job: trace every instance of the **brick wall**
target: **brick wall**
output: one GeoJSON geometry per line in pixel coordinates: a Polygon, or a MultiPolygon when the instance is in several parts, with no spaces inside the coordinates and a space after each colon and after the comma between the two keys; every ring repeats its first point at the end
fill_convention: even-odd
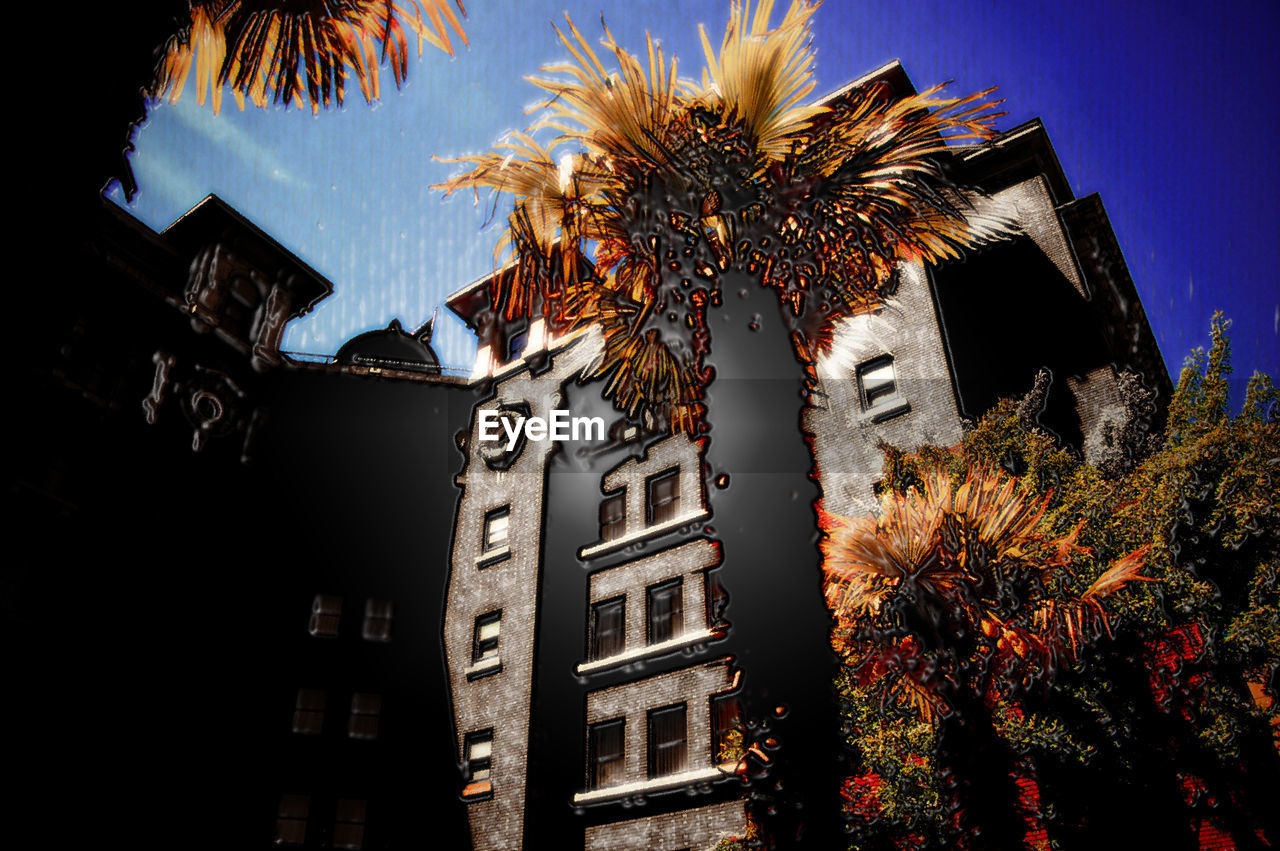
{"type": "MultiPolygon", "coordinates": [[[[524,819],[537,593],[541,566],[542,501],[550,441],[529,442],[506,471],[491,470],[482,457],[477,425],[480,411],[506,405],[527,404],[530,416],[548,417],[550,410],[561,405],[561,386],[582,369],[597,352],[598,335],[588,335],[553,357],[553,366],[537,377],[520,368],[495,385],[493,397],[475,407],[466,467],[458,480],[464,492],[457,511],[444,628],[444,645],[453,706],[459,765],[465,770],[467,734],[492,729],[490,797],[469,799],[468,818],[474,849],[520,849],[524,819]],[[497,610],[502,610],[498,654],[502,668],[477,677],[472,664],[476,617],[497,610]],[[485,518],[488,511],[509,505],[508,554],[500,559],[485,551],[485,518]]],[[[459,777],[460,791],[466,778],[459,777]]]]}
{"type": "Polygon", "coordinates": [[[743,802],[734,801],[672,813],[628,820],[587,829],[585,848],[589,851],[676,851],[683,848],[692,851],[710,851],[723,839],[745,836],[747,826],[743,802]]]}

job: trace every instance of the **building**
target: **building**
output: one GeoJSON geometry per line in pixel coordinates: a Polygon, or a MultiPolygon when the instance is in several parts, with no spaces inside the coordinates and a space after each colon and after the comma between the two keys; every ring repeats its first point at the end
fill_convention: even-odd
{"type": "MultiPolygon", "coordinates": [[[[1167,399],[1167,377],[1097,197],[1074,199],[1041,126],[1033,121],[957,159],[957,179],[1015,214],[1022,235],[946,267],[902,266],[894,293],[879,310],[842,326],[834,355],[818,364],[818,387],[808,394],[782,329],[751,321],[776,310],[772,294],[730,276],[721,285],[731,296],[713,326],[708,436],[653,435],[601,405],[598,382],[586,378],[600,342],[590,335],[547,342],[545,328],[497,322],[483,281],[449,300],[483,341],[472,378],[493,385],[475,411],[463,470],[445,622],[445,646],[469,824],[476,849],[534,847],[552,837],[569,848],[711,848],[722,838],[746,836],[743,800],[755,793],[753,812],[781,842],[800,831],[818,848],[838,841],[838,806],[829,793],[840,768],[831,747],[835,729],[826,611],[821,601],[813,506],[819,494],[827,511],[853,515],[874,510],[883,439],[902,447],[958,442],[965,418],[977,418],[999,398],[1029,393],[1041,368],[1053,373],[1041,422],[1087,454],[1104,452],[1106,426],[1123,418],[1116,371],[1140,370],[1167,399]],[[477,440],[479,413],[547,417],[555,407],[613,418],[605,440],[519,445],[507,454],[477,440]],[[764,781],[745,785],[742,776],[763,765],[743,753],[758,724],[769,724],[764,739],[777,745],[764,781]]],[[[911,84],[895,62],[849,87],[882,81],[905,93],[911,84]]]]}
{"type": "MultiPolygon", "coordinates": [[[[37,695],[42,709],[24,723],[49,747],[30,763],[33,790],[60,788],[69,765],[84,791],[55,829],[68,841],[112,823],[137,847],[202,844],[377,848],[427,840],[445,847],[705,848],[748,831],[746,806],[780,843],[832,848],[840,832],[838,721],[816,542],[815,503],[848,515],[868,510],[881,461],[877,441],[950,443],[998,397],[1025,394],[1045,366],[1054,374],[1041,422],[1087,453],[1105,451],[1106,424],[1120,416],[1115,370],[1135,369],[1162,395],[1169,382],[1099,200],[1073,197],[1042,127],[1033,121],[954,161],[959,178],[1015,210],[1024,235],[939,268],[904,267],[884,308],[843,328],[837,355],[819,364],[817,391],[807,393],[770,293],[731,279],[716,321],[707,433],[696,438],[652,433],[616,413],[585,373],[597,352],[593,333],[552,340],[541,323],[497,323],[478,284],[449,299],[484,342],[469,377],[439,367],[426,326],[409,334],[397,324],[353,338],[331,361],[307,363],[279,350],[283,325],[315,306],[333,286],[220,201],[211,198],[159,235],[110,204],[85,205],[57,284],[39,296],[19,382],[26,407],[11,494],[21,547],[5,635],[20,660],[15,693],[37,695]],[[479,415],[544,416],[554,407],[605,420],[605,434],[504,446],[478,440],[479,415]],[[140,766],[146,781],[118,782],[121,764],[140,766]]],[[[880,79],[905,92],[911,84],[895,63],[852,85],[880,79]]]]}

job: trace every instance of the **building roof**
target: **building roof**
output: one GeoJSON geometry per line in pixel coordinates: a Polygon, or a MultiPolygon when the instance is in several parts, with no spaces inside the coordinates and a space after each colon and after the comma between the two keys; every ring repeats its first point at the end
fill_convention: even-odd
{"type": "Polygon", "coordinates": [[[280,279],[287,281],[293,297],[289,318],[295,319],[308,313],[321,301],[333,293],[333,284],[264,231],[216,195],[210,194],[162,231],[162,235],[167,243],[188,256],[193,256],[213,238],[236,240],[238,249],[250,253],[254,264],[265,271],[276,273],[280,279]]]}

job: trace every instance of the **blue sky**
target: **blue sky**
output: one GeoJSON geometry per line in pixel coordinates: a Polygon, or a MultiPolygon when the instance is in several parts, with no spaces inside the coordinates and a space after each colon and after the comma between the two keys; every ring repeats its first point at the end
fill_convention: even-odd
{"type": "MultiPolygon", "coordinates": [[[[1273,48],[1280,11],[1275,3],[1103,2],[1097,0],[1051,3],[997,1],[827,2],[815,17],[817,97],[893,59],[900,59],[918,88],[953,79],[955,94],[998,86],[1009,113],[1000,128],[1041,117],[1076,194],[1101,193],[1165,358],[1174,373],[1191,347],[1207,343],[1210,315],[1219,307],[1231,318],[1237,376],[1245,378],[1256,368],[1280,376],[1280,290],[1275,277],[1280,257],[1274,208],[1280,178],[1277,95],[1263,87],[1277,79],[1280,62],[1273,48]]],[[[623,46],[642,52],[646,29],[679,57],[682,75],[697,79],[703,66],[696,25],[702,22],[717,43],[729,10],[727,2],[531,0],[470,0],[465,27],[472,44],[451,57],[429,47],[410,63],[408,81],[398,92],[384,67],[382,101],[370,107],[353,89],[344,108],[325,111],[237,109],[229,96],[217,117],[188,91],[178,105],[157,105],[138,135],[134,166],[142,189],[129,209],[150,226],[161,230],[211,191],[217,193],[335,283],[336,293],[307,318],[289,325],[284,348],[331,355],[344,340],[399,317],[408,328],[425,321],[449,293],[490,272],[497,225],[482,229],[490,208],[431,188],[460,169],[432,159],[486,151],[508,131],[525,127],[540,92],[522,77],[568,56],[549,25],[568,12],[588,37],[599,36],[601,14],[623,46]]],[[[469,366],[474,348],[469,334],[457,323],[441,321],[436,344],[444,363],[469,366]]]]}

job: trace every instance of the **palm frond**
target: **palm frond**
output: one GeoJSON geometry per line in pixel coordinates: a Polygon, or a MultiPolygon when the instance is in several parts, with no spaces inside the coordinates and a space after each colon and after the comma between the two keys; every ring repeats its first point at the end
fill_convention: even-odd
{"type": "Polygon", "coordinates": [[[165,44],[150,91],[152,96],[176,101],[193,66],[196,72],[198,103],[203,104],[205,90],[211,91],[213,111],[220,111],[222,87],[229,83],[241,109],[246,98],[261,107],[273,100],[302,106],[304,93],[313,111],[343,102],[348,75],[354,75],[365,99],[372,102],[380,96],[378,76],[379,54],[389,60],[397,86],[402,84],[408,69],[409,32],[414,35],[420,55],[424,41],[453,54],[450,28],[466,44],[467,38],[448,0],[412,0],[406,4],[389,0],[348,0],[344,2],[317,2],[313,0],[206,0],[190,4],[190,23],[165,44]]]}
{"type": "Polygon", "coordinates": [[[218,20],[217,11],[205,5],[193,5],[190,11],[190,20],[188,25],[170,37],[163,47],[152,87],[152,95],[157,98],[167,97],[174,104],[180,99],[190,74],[194,71],[197,104],[204,105],[208,93],[213,111],[217,113],[221,109],[222,87],[218,82],[218,77],[226,52],[225,32],[218,20]]]}
{"type": "Polygon", "coordinates": [[[1012,214],[989,204],[974,204],[967,195],[949,186],[936,158],[952,146],[984,140],[994,135],[993,121],[1004,113],[994,111],[999,102],[990,100],[991,90],[960,98],[936,97],[941,87],[893,100],[882,86],[874,85],[857,90],[834,109],[796,159],[797,168],[823,178],[812,224],[800,239],[818,239],[817,261],[822,274],[831,270],[850,301],[876,290],[900,262],[935,263],[959,257],[964,249],[985,245],[1018,232],[1012,214]]]}
{"type": "Polygon", "coordinates": [[[516,199],[506,230],[494,248],[495,269],[513,264],[511,274],[500,277],[500,288],[493,297],[507,319],[533,315],[550,303],[556,308],[546,317],[561,326],[591,313],[592,302],[583,298],[590,291],[582,274],[590,265],[583,252],[584,242],[615,238],[617,233],[609,229],[611,218],[601,212],[603,192],[615,183],[609,172],[593,167],[584,154],[567,154],[555,159],[555,144],[546,149],[527,133],[512,133],[509,141],[498,144],[496,152],[444,161],[470,163],[472,170],[434,187],[444,189],[446,196],[461,188],[485,188],[511,194],[516,199]]]}
{"type": "Polygon", "coordinates": [[[662,51],[647,35],[648,59],[647,72],[638,59],[618,45],[606,26],[601,45],[613,55],[620,71],[610,74],[588,42],[566,14],[569,35],[554,26],[557,35],[576,60],[576,64],[545,66],[541,71],[568,76],[555,79],[528,76],[528,80],[553,95],[541,108],[548,114],[535,128],[550,127],[562,130],[565,139],[580,141],[588,150],[609,157],[634,158],[659,168],[671,162],[676,145],[674,121],[687,102],[686,91],[691,87],[678,79],[676,59],[667,65],[662,51]]]}
{"type": "Polygon", "coordinates": [[[1087,600],[1095,600],[1112,594],[1134,581],[1157,581],[1152,577],[1141,576],[1140,572],[1145,565],[1146,557],[1149,547],[1144,546],[1126,555],[1118,560],[1092,583],[1082,596],[1087,600]]]}
{"type": "Polygon", "coordinates": [[[822,105],[798,106],[814,89],[811,19],[819,4],[805,0],[793,0],[778,28],[768,28],[774,0],[760,0],[752,17],[749,0],[734,3],[718,53],[713,49],[704,27],[698,26],[706,61],[703,79],[704,101],[718,108],[727,124],[740,122],[746,127],[750,140],[767,161],[780,161],[790,153],[799,135],[808,128],[813,118],[827,111],[822,105]]]}
{"type": "Polygon", "coordinates": [[[940,98],[937,88],[897,101],[879,84],[863,87],[831,105],[801,103],[813,90],[811,32],[815,2],[792,0],[779,25],[770,27],[774,0],[735,4],[718,51],[701,32],[707,68],[701,93],[679,79],[678,68],[649,38],[643,60],[621,48],[606,25],[599,52],[566,16],[566,26],[553,28],[573,60],[541,69],[550,76],[528,78],[550,96],[535,127],[560,131],[556,141],[582,150],[570,163],[580,183],[572,198],[554,192],[556,165],[548,154],[507,147],[466,161],[472,170],[441,185],[447,190],[483,187],[513,194],[515,207],[497,252],[516,254],[516,271],[500,285],[520,290],[494,296],[506,311],[552,305],[555,321],[602,324],[606,346],[601,372],[610,376],[605,393],[625,412],[645,411],[680,428],[695,426],[710,336],[705,310],[719,303],[719,275],[734,269],[753,275],[778,295],[797,355],[811,376],[816,355],[829,345],[836,321],[879,305],[890,274],[905,261],[940,262],[1013,233],[1013,219],[990,203],[950,185],[937,159],[950,145],[989,138],[996,113],[988,91],[962,98],[940,98]],[[584,277],[571,272],[594,246],[595,272],[584,277]],[[546,283],[553,267],[561,271],[553,289],[546,283]]]}
{"type": "Polygon", "coordinates": [[[879,518],[843,518],[819,510],[826,598],[838,623],[832,643],[864,681],[883,679],[880,687],[923,720],[932,722],[939,707],[959,684],[985,695],[999,677],[1024,686],[1052,675],[1062,662],[1078,660],[1084,648],[1111,630],[1101,599],[1137,579],[1146,555],[1145,547],[1121,558],[1081,594],[1071,592],[1069,583],[1047,581],[1059,571],[1066,577],[1069,560],[1089,551],[1078,544],[1080,525],[1061,535],[1046,514],[1047,497],[1028,494],[1019,480],[996,468],[972,467],[956,485],[943,464],[921,470],[920,488],[882,494],[879,518]],[[898,664],[907,652],[914,654],[911,667],[898,664]]]}

